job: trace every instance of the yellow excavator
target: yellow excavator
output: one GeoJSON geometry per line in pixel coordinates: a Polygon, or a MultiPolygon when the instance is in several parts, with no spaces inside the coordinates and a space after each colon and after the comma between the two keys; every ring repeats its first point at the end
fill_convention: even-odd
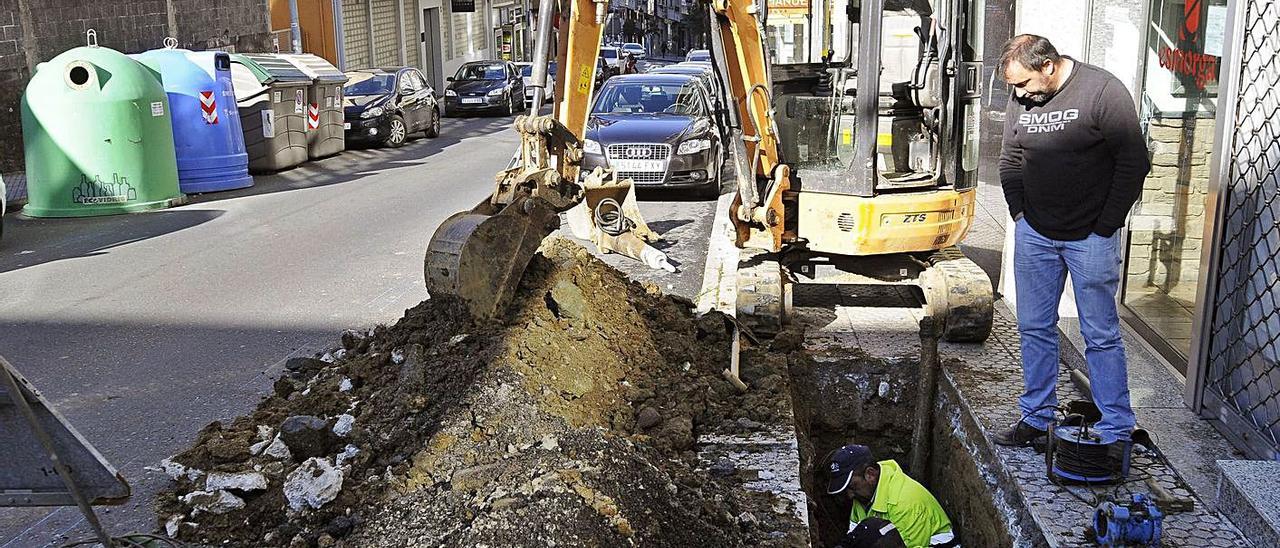
{"type": "MultiPolygon", "coordinates": [[[[972,225],[975,209],[983,2],[979,0],[829,0],[789,1],[773,15],[766,0],[702,0],[709,15],[712,64],[724,101],[734,193],[730,211],[742,257],[738,273],[737,319],[756,333],[775,333],[787,319],[794,283],[901,285],[920,287],[928,312],[942,322],[947,341],[984,341],[991,331],[993,294],[989,277],[956,247],[972,225]]],[[[425,261],[426,284],[430,293],[459,295],[477,317],[501,315],[540,242],[560,226],[560,213],[566,212],[573,233],[605,250],[620,253],[666,269],[666,257],[647,243],[657,238],[640,217],[631,183],[602,168],[584,174],[579,168],[608,0],[541,0],[532,77],[535,114],[542,103],[548,54],[556,44],[559,95],[550,116],[520,116],[514,124],[523,141],[516,162],[497,176],[495,192],[476,207],[447,219],[431,238],[425,261]]]]}

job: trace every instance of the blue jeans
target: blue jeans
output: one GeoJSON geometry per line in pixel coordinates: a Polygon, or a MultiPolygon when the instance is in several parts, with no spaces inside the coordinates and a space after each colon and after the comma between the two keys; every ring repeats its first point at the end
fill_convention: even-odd
{"type": "Polygon", "coordinates": [[[1059,369],[1058,309],[1067,274],[1071,276],[1082,333],[1086,343],[1085,355],[1094,402],[1102,413],[1102,419],[1096,428],[1127,440],[1135,424],[1128,387],[1126,359],[1120,330],[1115,298],[1119,281],[1121,260],[1118,233],[1108,238],[1091,233],[1085,240],[1071,241],[1053,240],[1038,233],[1022,218],[1015,223],[1015,247],[1014,251],[1017,319],[1020,336],[1025,390],[1018,403],[1026,423],[1040,429],[1046,429],[1055,411],[1047,407],[1057,406],[1056,385],[1059,369]]]}

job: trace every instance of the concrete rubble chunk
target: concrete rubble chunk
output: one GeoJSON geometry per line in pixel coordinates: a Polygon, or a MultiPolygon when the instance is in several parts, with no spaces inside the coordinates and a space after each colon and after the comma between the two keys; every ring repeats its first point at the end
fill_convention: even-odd
{"type": "Polygon", "coordinates": [[[292,454],[288,447],[278,434],[273,441],[264,449],[264,454],[282,460],[292,460],[292,454]]]}
{"type": "Polygon", "coordinates": [[[193,512],[193,516],[201,513],[222,514],[245,508],[245,504],[242,499],[225,490],[209,491],[194,491],[180,498],[181,502],[191,507],[193,512]]]}
{"type": "Polygon", "coordinates": [[[265,475],[259,472],[246,472],[234,473],[212,472],[207,475],[205,487],[209,491],[224,490],[254,491],[266,489],[268,485],[265,475]]]}
{"type": "Polygon", "coordinates": [[[174,481],[184,477],[192,481],[197,480],[204,472],[200,470],[186,466],[167,458],[161,461],[161,466],[165,473],[171,477],[174,481]]]}
{"type": "Polygon", "coordinates": [[[359,449],[355,445],[349,444],[345,446],[344,450],[335,457],[336,466],[340,467],[344,465],[359,453],[359,449]]]}
{"type": "Polygon", "coordinates": [[[350,378],[344,377],[340,380],[339,387],[339,392],[350,392],[353,388],[353,384],[350,378]]]}
{"type": "Polygon", "coordinates": [[[308,459],[287,476],[283,489],[289,508],[297,512],[305,507],[318,509],[335,499],[341,490],[344,477],[343,472],[336,468],[326,459],[312,457],[308,459]]]}
{"type": "Polygon", "coordinates": [[[186,517],[181,514],[174,514],[165,522],[165,529],[166,535],[172,538],[175,538],[178,532],[183,520],[186,517]]]}
{"type": "Polygon", "coordinates": [[[270,439],[258,442],[251,445],[249,449],[251,455],[256,456],[262,454],[265,449],[273,443],[274,439],[270,439]]]}
{"type": "Polygon", "coordinates": [[[342,414],[337,417],[332,430],[336,435],[344,437],[349,435],[353,427],[355,421],[355,417],[349,414],[342,414]]]}
{"type": "Polygon", "coordinates": [[[391,353],[391,360],[393,364],[399,365],[404,363],[405,359],[405,353],[404,349],[400,348],[395,348],[391,353]]]}

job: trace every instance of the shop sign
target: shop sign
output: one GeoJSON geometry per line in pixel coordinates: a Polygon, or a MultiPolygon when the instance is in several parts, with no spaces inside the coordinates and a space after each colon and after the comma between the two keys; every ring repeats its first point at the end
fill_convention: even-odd
{"type": "Polygon", "coordinates": [[[1161,46],[1158,53],[1160,66],[1175,74],[1192,81],[1198,90],[1204,91],[1207,85],[1217,82],[1218,77],[1218,68],[1220,57],[1166,46],[1161,46]]]}
{"type": "Polygon", "coordinates": [[[1157,49],[1159,65],[1176,76],[1187,85],[1193,85],[1196,90],[1203,92],[1218,81],[1221,48],[1225,18],[1225,6],[1209,6],[1207,11],[1201,0],[1189,0],[1184,3],[1181,25],[1176,31],[1177,45],[1173,47],[1162,43],[1157,49]]]}
{"type": "Polygon", "coordinates": [[[810,7],[810,0],[768,0],[767,6],[770,14],[788,14],[801,15],[808,14],[810,7]]]}
{"type": "Polygon", "coordinates": [[[475,0],[451,0],[451,11],[454,13],[475,12],[475,0]]]}

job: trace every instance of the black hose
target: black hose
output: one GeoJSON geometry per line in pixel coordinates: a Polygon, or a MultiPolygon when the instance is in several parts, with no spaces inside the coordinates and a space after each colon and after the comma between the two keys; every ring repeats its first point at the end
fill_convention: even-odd
{"type": "Polygon", "coordinates": [[[623,215],[621,207],[617,201],[611,198],[605,198],[596,205],[594,215],[595,224],[603,233],[616,237],[635,228],[635,222],[623,215]]]}
{"type": "Polygon", "coordinates": [[[1088,443],[1083,438],[1086,434],[1086,430],[1082,428],[1074,440],[1056,440],[1054,466],[1063,472],[1087,478],[1107,478],[1113,476],[1118,467],[1110,455],[1108,446],[1088,443]]]}

